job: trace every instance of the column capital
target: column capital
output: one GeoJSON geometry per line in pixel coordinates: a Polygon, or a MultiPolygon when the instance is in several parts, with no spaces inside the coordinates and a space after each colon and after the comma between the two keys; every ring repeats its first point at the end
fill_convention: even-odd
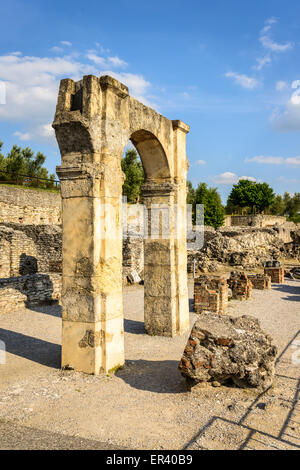
{"type": "Polygon", "coordinates": [[[173,130],[175,130],[179,129],[183,131],[183,132],[187,134],[190,130],[190,126],[183,122],[184,121],[178,120],[172,120],[173,130]]]}
{"type": "Polygon", "coordinates": [[[143,197],[154,197],[159,196],[161,197],[166,196],[170,196],[174,194],[176,189],[177,185],[169,181],[146,181],[142,186],[142,191],[143,197]]]}

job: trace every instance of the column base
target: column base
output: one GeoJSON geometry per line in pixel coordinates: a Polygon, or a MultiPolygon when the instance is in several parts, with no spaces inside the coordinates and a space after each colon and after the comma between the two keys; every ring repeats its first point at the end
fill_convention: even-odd
{"type": "Polygon", "coordinates": [[[83,322],[76,322],[63,320],[62,329],[62,360],[61,364],[62,368],[67,368],[86,373],[97,375],[101,373],[107,373],[124,365],[125,360],[124,355],[124,339],[123,318],[119,317],[103,322],[95,322],[91,323],[83,322]]]}

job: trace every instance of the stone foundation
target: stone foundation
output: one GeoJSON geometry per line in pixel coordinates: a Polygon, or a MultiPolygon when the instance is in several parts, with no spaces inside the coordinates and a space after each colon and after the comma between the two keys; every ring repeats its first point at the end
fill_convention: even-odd
{"type": "Polygon", "coordinates": [[[226,281],[226,279],[218,276],[210,276],[202,275],[195,279],[194,284],[194,311],[199,314],[205,311],[214,312],[222,315],[228,304],[228,287],[226,281]]]}
{"type": "Polygon", "coordinates": [[[123,283],[127,283],[128,279],[128,275],[135,270],[143,280],[144,276],[144,241],[142,236],[131,236],[130,235],[123,239],[123,283]]]}
{"type": "Polygon", "coordinates": [[[278,267],[265,267],[264,270],[264,274],[269,276],[271,278],[271,282],[280,284],[284,283],[284,267],[282,266],[278,267]]]}
{"type": "Polygon", "coordinates": [[[228,285],[232,292],[232,298],[239,300],[246,300],[251,298],[252,292],[252,282],[245,273],[238,271],[231,271],[230,277],[227,281],[228,285]]]}
{"type": "Polygon", "coordinates": [[[270,289],[271,287],[271,278],[269,275],[261,274],[257,274],[255,275],[248,275],[248,279],[252,282],[252,285],[253,289],[263,290],[266,289],[270,289]]]}
{"type": "Polygon", "coordinates": [[[8,278],[28,274],[40,273],[61,272],[62,266],[62,240],[61,227],[58,225],[34,225],[4,224],[0,224],[0,278],[8,278]]]}
{"type": "Polygon", "coordinates": [[[60,302],[61,294],[61,289],[62,279],[60,274],[41,274],[28,274],[23,276],[4,279],[0,279],[0,314],[15,311],[16,309],[55,302],[60,302]]]}
{"type": "Polygon", "coordinates": [[[262,391],[268,389],[272,384],[275,369],[274,367],[277,349],[273,342],[272,338],[261,329],[259,322],[256,318],[247,315],[236,318],[228,316],[206,315],[204,314],[195,322],[179,365],[179,369],[188,382],[190,386],[210,384],[217,386],[230,382],[240,387],[252,387],[262,391]]]}
{"type": "Polygon", "coordinates": [[[18,188],[7,185],[0,185],[0,223],[11,223],[31,225],[49,225],[61,224],[61,199],[60,192],[50,192],[43,190],[36,190],[25,188],[18,188]]]}

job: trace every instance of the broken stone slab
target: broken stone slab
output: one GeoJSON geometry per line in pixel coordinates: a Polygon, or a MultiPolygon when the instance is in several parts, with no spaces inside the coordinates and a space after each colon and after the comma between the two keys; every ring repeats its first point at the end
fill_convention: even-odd
{"type": "Polygon", "coordinates": [[[134,270],[130,272],[127,277],[128,277],[129,282],[132,284],[140,283],[141,281],[141,279],[139,275],[136,270],[134,270]]]}
{"type": "Polygon", "coordinates": [[[214,315],[210,314],[204,314],[195,322],[179,365],[179,369],[191,387],[200,383],[210,383],[217,382],[221,384],[232,382],[242,388],[255,388],[259,391],[264,391],[272,385],[274,373],[274,366],[277,350],[272,338],[261,329],[259,322],[255,317],[245,315],[240,317],[214,315]]]}

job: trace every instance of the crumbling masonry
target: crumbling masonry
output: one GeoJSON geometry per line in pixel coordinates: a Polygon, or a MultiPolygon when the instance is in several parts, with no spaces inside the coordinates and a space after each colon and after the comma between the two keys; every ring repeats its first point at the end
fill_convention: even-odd
{"type": "Polygon", "coordinates": [[[271,278],[269,275],[261,274],[257,274],[249,275],[248,273],[248,279],[251,281],[253,289],[263,290],[266,289],[271,289],[271,278]]]}
{"type": "Polygon", "coordinates": [[[232,298],[239,300],[246,300],[251,298],[252,292],[252,283],[246,274],[242,272],[238,271],[232,271],[228,280],[227,283],[232,292],[232,298]]]}
{"type": "Polygon", "coordinates": [[[63,233],[63,282],[62,295],[63,315],[62,366],[94,374],[121,366],[124,362],[124,340],[122,294],[122,255],[121,198],[124,176],[121,170],[121,157],[129,138],[140,154],[145,174],[145,183],[143,187],[143,199],[148,212],[148,233],[144,240],[145,330],[151,334],[173,336],[185,332],[189,326],[189,317],[187,283],[187,264],[185,215],[187,159],[186,154],[186,135],[190,128],[182,121],[170,121],[128,95],[128,88],[109,76],[96,77],[90,75],[77,82],[67,78],[61,81],[55,117],[53,125],[63,161],[56,170],[61,182],[63,233]],[[159,204],[168,209],[168,237],[152,231],[157,214],[153,207],[159,204]],[[178,210],[174,211],[175,203],[178,210]]]}
{"type": "Polygon", "coordinates": [[[194,311],[199,314],[205,312],[212,312],[222,314],[228,305],[228,287],[227,282],[225,277],[216,276],[210,275],[202,275],[194,279],[194,311]]]}

